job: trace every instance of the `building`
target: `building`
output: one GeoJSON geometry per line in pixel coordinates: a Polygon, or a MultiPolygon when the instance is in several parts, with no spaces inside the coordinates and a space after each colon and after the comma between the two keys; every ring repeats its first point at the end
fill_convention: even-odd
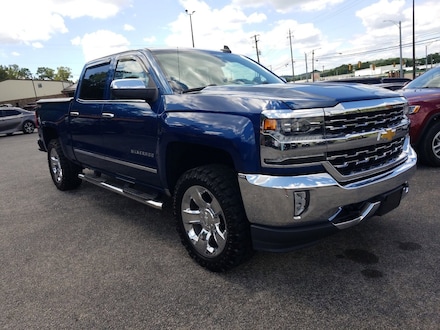
{"type": "Polygon", "coordinates": [[[44,98],[52,98],[65,97],[64,90],[72,85],[72,82],[62,81],[42,80],[20,79],[12,79],[10,80],[5,80],[0,82],[0,104],[11,104],[15,106],[23,107],[28,104],[44,98]]]}

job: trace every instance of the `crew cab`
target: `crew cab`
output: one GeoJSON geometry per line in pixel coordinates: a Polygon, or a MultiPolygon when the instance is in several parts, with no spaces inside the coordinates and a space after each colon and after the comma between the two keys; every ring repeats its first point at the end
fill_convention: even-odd
{"type": "Polygon", "coordinates": [[[97,185],[161,210],[165,201],[171,199],[180,237],[190,256],[201,265],[212,271],[225,271],[246,261],[255,250],[288,251],[314,242],[326,236],[357,224],[375,215],[382,215],[397,207],[408,190],[408,181],[415,171],[417,158],[409,142],[408,104],[405,98],[391,91],[359,85],[331,84],[289,84],[250,58],[227,52],[190,49],[142,49],[111,55],[86,63],[73,98],[40,100],[36,111],[39,123],[39,147],[48,154],[48,167],[55,186],[61,190],[75,189],[84,181],[97,185]]]}

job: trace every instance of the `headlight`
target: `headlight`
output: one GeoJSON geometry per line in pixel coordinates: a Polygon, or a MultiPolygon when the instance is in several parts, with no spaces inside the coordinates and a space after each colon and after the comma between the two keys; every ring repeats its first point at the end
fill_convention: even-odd
{"type": "Polygon", "coordinates": [[[410,105],[409,104],[408,109],[407,115],[408,113],[409,115],[417,113],[420,110],[421,106],[419,105],[410,105]]]}
{"type": "Polygon", "coordinates": [[[293,165],[306,162],[313,162],[323,160],[325,153],[324,130],[324,118],[322,109],[309,109],[305,110],[276,110],[264,111],[261,123],[261,145],[262,165],[268,166],[280,166],[293,165]]]}
{"type": "Polygon", "coordinates": [[[268,118],[263,120],[262,128],[264,132],[268,133],[273,132],[277,132],[286,136],[293,135],[313,134],[316,133],[320,134],[322,131],[322,124],[319,120],[319,118],[303,118],[281,119],[270,119],[268,118]]]}

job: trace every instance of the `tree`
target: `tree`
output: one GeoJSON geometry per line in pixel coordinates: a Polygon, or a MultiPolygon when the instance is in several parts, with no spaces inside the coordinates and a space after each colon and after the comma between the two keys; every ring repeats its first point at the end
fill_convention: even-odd
{"type": "Polygon", "coordinates": [[[9,65],[7,68],[8,79],[19,79],[19,70],[20,70],[18,65],[14,64],[13,65],[9,65]]]}
{"type": "Polygon", "coordinates": [[[69,80],[72,76],[71,69],[67,67],[62,66],[57,68],[57,71],[55,75],[54,80],[61,81],[69,81],[69,80]]]}
{"type": "Polygon", "coordinates": [[[32,74],[28,68],[24,68],[20,69],[18,73],[19,75],[19,79],[33,79],[32,74]]]}
{"type": "Polygon", "coordinates": [[[36,74],[39,80],[54,80],[55,72],[53,69],[46,67],[38,67],[37,70],[36,74]]]}
{"type": "Polygon", "coordinates": [[[7,68],[6,66],[0,65],[0,81],[2,81],[8,79],[8,75],[7,68]]]}

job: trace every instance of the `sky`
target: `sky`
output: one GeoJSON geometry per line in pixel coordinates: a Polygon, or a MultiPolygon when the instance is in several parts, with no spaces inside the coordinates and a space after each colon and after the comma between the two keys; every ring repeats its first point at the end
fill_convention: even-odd
{"type": "Polygon", "coordinates": [[[54,69],[61,66],[71,68],[74,80],[78,79],[85,62],[102,56],[129,49],[171,47],[192,48],[192,37],[196,48],[220,50],[226,44],[233,52],[251,57],[280,75],[301,74],[312,69],[325,70],[344,64],[356,64],[360,61],[370,61],[399,56],[399,31],[402,36],[403,57],[412,58],[412,18],[414,1],[416,48],[416,58],[424,58],[425,54],[440,52],[440,1],[434,0],[205,0],[2,0],[2,18],[0,22],[0,65],[6,66],[15,64],[22,68],[28,68],[34,75],[39,67],[48,67],[54,69]]]}

